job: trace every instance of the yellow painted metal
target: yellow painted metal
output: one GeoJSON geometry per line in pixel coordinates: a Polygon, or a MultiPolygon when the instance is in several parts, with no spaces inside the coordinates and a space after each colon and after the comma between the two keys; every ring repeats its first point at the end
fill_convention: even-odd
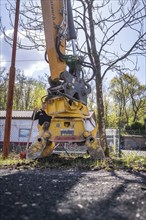
{"type": "Polygon", "coordinates": [[[45,102],[47,107],[46,112],[47,114],[52,116],[52,118],[50,126],[49,131],[51,135],[50,139],[51,141],[62,142],[72,142],[70,141],[78,142],[82,142],[86,140],[86,138],[90,135],[94,135],[96,138],[97,128],[96,130],[95,128],[93,132],[90,132],[86,131],[85,124],[85,118],[89,116],[89,111],[86,105],[85,105],[80,102],[74,101],[70,102],[69,98],[63,97],[55,97],[45,102]],[[66,136],[67,138],[64,137],[66,136]]]}
{"type": "Polygon", "coordinates": [[[55,148],[55,143],[53,142],[49,142],[45,147],[42,152],[40,156],[40,157],[44,157],[48,156],[52,154],[55,148]]]}
{"type": "Polygon", "coordinates": [[[69,99],[64,97],[56,97],[52,99],[51,99],[46,102],[47,104],[46,114],[47,113],[49,115],[55,116],[59,114],[59,117],[65,117],[67,114],[67,117],[83,117],[89,115],[88,107],[80,102],[76,102],[76,101],[69,102],[69,99]]]}
{"type": "Polygon", "coordinates": [[[81,142],[85,141],[85,137],[83,136],[84,130],[85,132],[84,122],[82,118],[53,118],[51,122],[51,124],[49,129],[50,135],[51,133],[50,139],[51,141],[62,142],[81,142]],[[66,138],[67,136],[67,140],[66,138]]]}
{"type": "MultiPolygon", "coordinates": [[[[58,25],[60,25],[62,21],[62,14],[61,12],[63,8],[63,0],[41,0],[42,13],[43,17],[44,31],[45,35],[46,45],[48,57],[52,80],[59,79],[60,79],[60,73],[65,71],[66,67],[66,63],[59,60],[59,58],[56,51],[56,45],[55,47],[56,42],[57,30],[58,25]]],[[[64,54],[65,52],[65,40],[62,41],[60,51],[64,54]]],[[[63,29],[66,27],[62,26],[63,29]]]]}
{"type": "Polygon", "coordinates": [[[34,143],[32,143],[32,144],[28,150],[27,154],[27,158],[30,159],[34,159],[43,157],[48,156],[52,154],[55,148],[55,143],[67,142],[74,143],[79,143],[77,144],[84,143],[87,148],[90,155],[93,159],[98,159],[103,160],[105,157],[104,152],[100,145],[96,136],[97,134],[97,129],[99,129],[95,126],[90,132],[87,127],[86,129],[85,123],[85,119],[89,118],[85,116],[83,117],[79,117],[80,114],[72,114],[68,113],[64,113],[64,117],[59,117],[60,114],[53,115],[50,126],[46,127],[45,125],[46,121],[42,126],[39,127],[39,134],[36,139],[34,143]],[[70,115],[74,116],[76,117],[70,117],[70,115]],[[75,116],[78,115],[78,117],[75,116]]]}
{"type": "Polygon", "coordinates": [[[40,125],[39,130],[39,135],[37,136],[35,141],[31,144],[30,148],[27,149],[27,153],[26,155],[27,159],[34,159],[43,157],[51,155],[53,151],[55,148],[55,144],[54,142],[50,142],[49,140],[50,134],[49,130],[44,130],[43,126],[41,127],[40,125]]]}
{"type": "Polygon", "coordinates": [[[45,139],[42,136],[42,139],[40,143],[36,138],[36,141],[33,143],[32,144],[28,150],[27,151],[26,158],[29,159],[35,159],[51,155],[53,151],[55,148],[55,143],[53,142],[49,142],[47,143],[45,139]]]}

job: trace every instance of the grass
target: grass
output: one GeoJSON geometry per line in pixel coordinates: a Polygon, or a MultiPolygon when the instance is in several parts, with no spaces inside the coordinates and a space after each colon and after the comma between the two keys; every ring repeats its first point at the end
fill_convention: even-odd
{"type": "Polygon", "coordinates": [[[14,153],[9,155],[8,159],[3,159],[2,154],[0,154],[0,168],[23,169],[33,169],[37,168],[44,169],[48,168],[53,169],[62,169],[93,170],[97,170],[104,169],[108,171],[115,170],[123,170],[146,171],[146,158],[137,155],[133,153],[128,155],[123,155],[119,157],[113,155],[112,154],[110,158],[107,158],[103,161],[96,161],[92,160],[88,157],[79,155],[72,154],[72,155],[63,154],[57,155],[59,154],[52,154],[51,156],[31,161],[24,159],[20,159],[19,155],[14,153]]]}
{"type": "Polygon", "coordinates": [[[10,153],[8,157],[9,158],[4,159],[2,154],[0,154],[0,167],[8,167],[12,165],[13,166],[14,165],[27,163],[26,164],[29,162],[26,160],[24,160],[20,159],[19,155],[14,153],[10,153]]]}

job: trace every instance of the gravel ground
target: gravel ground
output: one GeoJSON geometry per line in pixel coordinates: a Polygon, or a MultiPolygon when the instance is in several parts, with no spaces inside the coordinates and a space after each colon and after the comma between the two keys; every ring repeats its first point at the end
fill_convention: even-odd
{"type": "Polygon", "coordinates": [[[49,169],[39,170],[41,169],[28,170],[0,169],[0,219],[3,220],[47,220],[60,219],[67,220],[65,219],[78,220],[82,219],[85,220],[133,220],[146,220],[146,173],[138,172],[131,173],[133,172],[116,171],[108,172],[104,170],[94,171],[77,171],[69,170],[49,169]]]}

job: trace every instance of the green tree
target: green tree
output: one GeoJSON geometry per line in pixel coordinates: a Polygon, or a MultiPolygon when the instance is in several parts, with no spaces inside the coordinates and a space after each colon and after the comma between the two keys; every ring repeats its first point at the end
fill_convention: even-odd
{"type": "Polygon", "coordinates": [[[146,105],[146,99],[145,101],[146,93],[146,87],[145,85],[141,85],[137,78],[134,75],[126,73],[128,74],[122,74],[113,78],[111,81],[110,86],[110,91],[109,91],[112,96],[114,101],[118,107],[119,111],[118,115],[119,121],[118,123],[119,127],[123,127],[124,125],[128,125],[134,122],[141,120],[141,118],[144,119],[144,109],[146,105]]]}
{"type": "Polygon", "coordinates": [[[46,95],[46,90],[45,85],[44,83],[39,81],[36,79],[28,77],[25,77],[24,73],[19,71],[18,75],[17,73],[16,75],[17,81],[16,79],[14,98],[14,109],[18,110],[32,110],[35,106],[39,108],[41,105],[41,97],[45,95],[46,95]]]}
{"type": "Polygon", "coordinates": [[[24,107],[24,101],[25,103],[24,96],[24,92],[26,81],[27,78],[25,77],[24,73],[19,70],[17,70],[16,73],[15,81],[14,92],[13,108],[13,109],[22,110],[26,109],[24,107]]]}
{"type": "MultiPolygon", "coordinates": [[[[28,77],[25,76],[23,72],[24,71],[17,70],[16,73],[16,78],[14,88],[14,95],[13,106],[13,110],[32,110],[35,106],[39,108],[41,105],[41,97],[46,95],[46,84],[39,80],[28,77]]],[[[4,70],[0,72],[1,81],[0,85],[0,102],[1,110],[6,110],[6,106],[8,87],[8,82],[9,76],[5,70],[4,70]]]]}
{"type": "Polygon", "coordinates": [[[0,109],[2,110],[6,109],[7,91],[8,85],[9,76],[5,69],[6,68],[2,68],[0,71],[0,109]]]}

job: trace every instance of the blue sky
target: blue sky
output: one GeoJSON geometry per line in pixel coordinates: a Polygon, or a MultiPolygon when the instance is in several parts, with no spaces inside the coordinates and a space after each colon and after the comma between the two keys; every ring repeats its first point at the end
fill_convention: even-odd
{"type": "MultiPolygon", "coordinates": [[[[49,68],[48,65],[44,59],[44,51],[30,50],[25,50],[19,49],[17,50],[16,61],[16,68],[24,71],[24,74],[28,76],[35,77],[39,75],[43,75],[45,73],[50,74],[49,68]]],[[[0,67],[5,67],[9,72],[11,57],[12,50],[11,48],[8,44],[4,42],[3,35],[1,35],[0,38],[0,67]]],[[[133,72],[138,78],[142,84],[146,84],[146,58],[142,57],[143,56],[137,56],[138,60],[138,64],[139,70],[135,72],[133,72]]],[[[5,0],[1,0],[0,5],[1,6],[0,11],[0,15],[2,19],[2,23],[6,26],[7,31],[11,32],[12,34],[13,30],[9,30],[9,21],[8,17],[7,12],[5,9],[5,4],[8,2],[5,0]]],[[[134,36],[130,35],[130,33],[125,36],[125,33],[123,33],[115,44],[115,48],[116,46],[118,47],[121,43],[123,47],[126,47],[126,45],[131,43],[134,37],[134,36]]],[[[106,78],[107,82],[114,76],[112,72],[108,72],[105,78],[106,78]]],[[[79,44],[81,40],[82,42],[82,36],[78,35],[79,40],[79,44]]],[[[131,57],[134,63],[136,60],[136,56],[131,57]]],[[[129,66],[133,64],[127,63],[128,67],[129,66]]],[[[13,0],[11,0],[11,2],[16,2],[13,0]]],[[[19,36],[19,39],[23,37],[19,36]]],[[[23,0],[20,1],[23,2],[23,0]]]]}

